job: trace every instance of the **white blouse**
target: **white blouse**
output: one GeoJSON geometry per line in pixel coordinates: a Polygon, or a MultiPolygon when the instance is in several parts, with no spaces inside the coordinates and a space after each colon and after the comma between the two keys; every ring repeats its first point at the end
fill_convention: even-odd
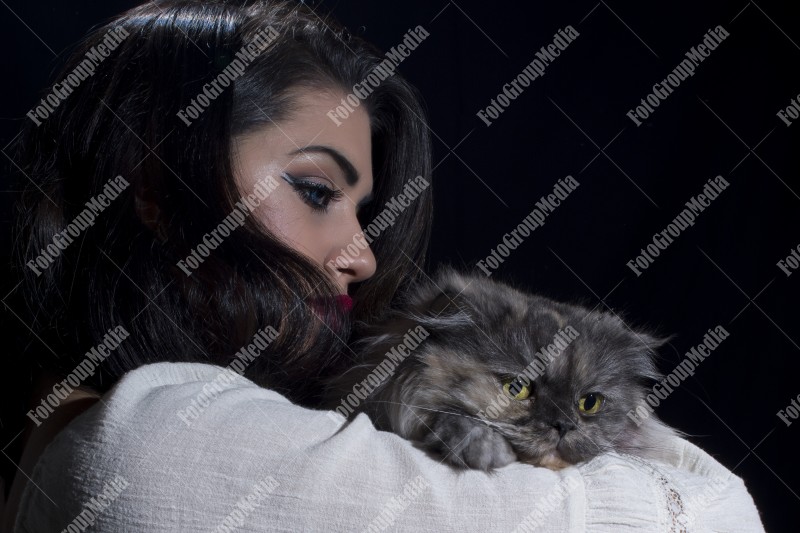
{"type": "Polygon", "coordinates": [[[53,532],[57,531],[148,532],[380,531],[615,532],[641,531],[764,532],[756,507],[741,480],[693,444],[677,438],[667,444],[665,462],[647,462],[629,455],[606,454],[578,466],[555,471],[514,462],[489,474],[479,471],[458,471],[432,458],[401,437],[375,429],[367,416],[362,414],[347,422],[337,413],[303,408],[239,375],[205,363],[155,363],[126,374],[98,403],[72,421],[44,450],[22,495],[15,532],[53,532]]]}

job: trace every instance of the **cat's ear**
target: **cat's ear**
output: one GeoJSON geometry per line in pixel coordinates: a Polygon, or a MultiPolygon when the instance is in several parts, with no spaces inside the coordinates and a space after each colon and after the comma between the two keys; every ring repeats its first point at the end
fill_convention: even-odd
{"type": "Polygon", "coordinates": [[[525,316],[529,303],[529,297],[508,285],[498,281],[489,280],[484,276],[461,273],[450,267],[443,267],[429,282],[419,289],[411,303],[414,312],[443,319],[453,319],[453,324],[465,321],[475,323],[499,323],[508,318],[525,316]]]}
{"type": "Polygon", "coordinates": [[[442,270],[438,277],[440,286],[444,287],[455,304],[480,322],[498,324],[510,318],[516,320],[520,319],[528,313],[530,304],[530,296],[504,282],[481,275],[460,273],[450,268],[442,270]]]}
{"type": "Polygon", "coordinates": [[[423,318],[427,321],[435,321],[444,326],[456,326],[469,323],[469,317],[457,302],[470,285],[470,280],[449,267],[443,267],[435,277],[417,287],[414,293],[410,295],[408,307],[416,317],[423,318]]]}
{"type": "Polygon", "coordinates": [[[656,357],[660,348],[670,341],[674,336],[663,336],[656,333],[650,328],[635,325],[621,312],[613,312],[602,311],[588,314],[597,318],[595,320],[610,332],[617,332],[622,335],[617,337],[618,341],[622,343],[617,346],[619,350],[629,351],[642,354],[648,357],[656,357]]]}
{"type": "Polygon", "coordinates": [[[673,336],[663,337],[657,336],[648,332],[640,331],[634,331],[633,336],[637,344],[642,348],[653,355],[657,354],[658,350],[670,340],[673,336]]]}
{"type": "Polygon", "coordinates": [[[632,335],[631,342],[634,348],[634,352],[638,357],[639,361],[638,370],[638,374],[647,379],[657,380],[663,377],[657,367],[657,360],[659,357],[659,349],[671,340],[672,336],[663,337],[644,331],[631,331],[632,335]]]}

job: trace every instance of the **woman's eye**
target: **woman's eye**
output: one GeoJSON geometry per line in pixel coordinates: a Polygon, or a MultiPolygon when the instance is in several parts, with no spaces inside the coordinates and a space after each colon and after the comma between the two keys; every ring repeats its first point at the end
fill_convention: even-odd
{"type": "Polygon", "coordinates": [[[289,183],[304,202],[309,205],[312,209],[319,211],[326,211],[331,201],[339,199],[343,193],[339,190],[334,189],[322,184],[313,181],[296,178],[288,174],[284,173],[282,175],[283,179],[289,183]]]}
{"type": "Polygon", "coordinates": [[[303,199],[312,207],[316,209],[326,209],[334,195],[335,191],[323,185],[312,184],[308,183],[301,183],[296,186],[296,189],[303,199]]]}
{"type": "Polygon", "coordinates": [[[595,414],[600,410],[604,403],[605,399],[603,395],[599,393],[588,393],[580,398],[578,402],[578,407],[580,412],[587,415],[591,415],[595,414]]]}
{"type": "Polygon", "coordinates": [[[531,391],[529,386],[522,383],[518,378],[514,380],[510,381],[503,384],[503,390],[508,396],[516,400],[520,401],[528,399],[531,391]]]}

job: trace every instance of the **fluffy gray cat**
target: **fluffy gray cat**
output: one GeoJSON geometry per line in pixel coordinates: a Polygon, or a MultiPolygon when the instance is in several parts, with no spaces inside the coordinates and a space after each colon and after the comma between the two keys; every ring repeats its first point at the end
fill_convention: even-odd
{"type": "Polygon", "coordinates": [[[676,432],[651,415],[642,422],[628,415],[644,402],[648,384],[660,376],[652,358],[655,349],[665,342],[644,332],[632,331],[615,315],[528,294],[487,278],[465,275],[446,268],[433,281],[417,288],[402,307],[383,323],[370,326],[355,347],[360,363],[331,382],[326,392],[329,407],[348,417],[363,410],[378,428],[397,433],[457,467],[490,470],[517,461],[557,469],[591,459],[598,454],[611,450],[647,458],[659,458],[659,443],[676,432]]]}

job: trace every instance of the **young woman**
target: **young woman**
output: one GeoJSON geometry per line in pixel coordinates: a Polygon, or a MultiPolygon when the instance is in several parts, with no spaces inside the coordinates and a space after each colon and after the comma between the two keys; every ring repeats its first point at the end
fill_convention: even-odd
{"type": "Polygon", "coordinates": [[[656,531],[709,523],[724,531],[760,530],[758,515],[741,481],[687,442],[673,442],[671,464],[647,465],[612,456],[557,472],[516,463],[492,474],[453,471],[394,434],[376,431],[364,414],[348,422],[332,412],[314,410],[322,380],[351,363],[347,344],[352,322],[375,320],[422,270],[430,225],[432,192],[426,187],[368,244],[362,232],[409,183],[431,180],[429,135],[417,92],[387,65],[379,51],[298,3],[266,2],[243,7],[215,2],[169,1],[143,4],[93,32],[76,51],[42,102],[32,110],[15,159],[30,186],[20,204],[18,261],[27,308],[25,319],[36,336],[35,367],[40,369],[39,395],[28,413],[30,429],[4,519],[18,531],[112,531],[425,530],[481,530],[618,531],[621,524],[656,531]]]}

